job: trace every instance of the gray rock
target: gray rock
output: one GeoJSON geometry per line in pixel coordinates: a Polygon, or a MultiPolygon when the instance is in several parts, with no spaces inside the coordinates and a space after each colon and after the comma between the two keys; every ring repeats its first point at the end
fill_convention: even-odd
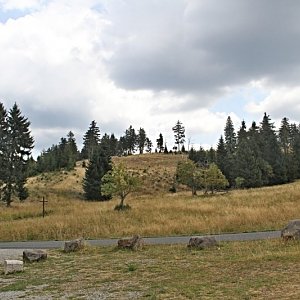
{"type": "Polygon", "coordinates": [[[23,253],[23,260],[24,262],[28,262],[32,263],[33,262],[38,262],[42,260],[46,260],[47,258],[47,252],[44,250],[24,250],[23,253]]]}
{"type": "Polygon", "coordinates": [[[213,237],[196,237],[194,238],[190,238],[188,245],[188,248],[196,248],[201,250],[204,249],[211,247],[218,246],[218,244],[215,238],[213,237]]]}
{"type": "Polygon", "coordinates": [[[135,251],[140,249],[144,246],[144,242],[142,238],[138,235],[134,235],[132,238],[128,239],[120,239],[118,242],[118,248],[125,249],[130,249],[135,251]]]}
{"type": "Polygon", "coordinates": [[[17,260],[4,260],[4,271],[5,275],[12,273],[19,272],[23,271],[23,261],[17,260]]]}
{"type": "Polygon", "coordinates": [[[285,240],[300,240],[300,219],[295,219],[297,220],[291,220],[288,224],[281,232],[281,237],[285,240]]]}
{"type": "Polygon", "coordinates": [[[85,240],[83,238],[79,238],[79,239],[68,241],[65,242],[64,247],[64,252],[73,252],[78,251],[84,248],[85,244],[85,240]]]}

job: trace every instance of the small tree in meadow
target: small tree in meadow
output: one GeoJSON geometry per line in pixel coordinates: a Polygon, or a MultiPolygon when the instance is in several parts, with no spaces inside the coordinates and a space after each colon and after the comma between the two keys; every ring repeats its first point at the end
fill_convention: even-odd
{"type": "Polygon", "coordinates": [[[192,194],[193,196],[196,195],[196,191],[202,186],[203,178],[203,173],[201,169],[197,166],[197,164],[190,160],[186,160],[188,161],[180,161],[177,166],[176,173],[177,182],[186,185],[190,188],[191,188],[192,194]]]}
{"type": "Polygon", "coordinates": [[[213,163],[209,165],[209,167],[205,170],[204,174],[205,190],[206,193],[208,190],[212,193],[216,190],[223,189],[229,185],[229,183],[225,176],[223,175],[221,171],[215,163],[213,163]]]}
{"type": "Polygon", "coordinates": [[[135,176],[122,164],[112,165],[112,170],[105,174],[102,180],[101,190],[104,195],[114,195],[120,197],[120,204],[115,207],[116,210],[121,210],[130,208],[128,205],[124,205],[125,198],[132,192],[137,190],[140,184],[139,178],[135,176]]]}

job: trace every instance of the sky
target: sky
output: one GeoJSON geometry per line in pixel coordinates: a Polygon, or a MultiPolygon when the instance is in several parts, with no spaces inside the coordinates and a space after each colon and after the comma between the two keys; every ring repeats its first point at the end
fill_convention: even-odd
{"type": "Polygon", "coordinates": [[[278,128],[283,116],[298,124],[300,119],[300,1],[296,0],[87,0],[0,0],[0,100],[8,111],[16,101],[25,116],[30,120],[32,134],[35,140],[35,155],[57,143],[71,130],[75,135],[79,149],[82,145],[82,138],[92,120],[96,121],[102,134],[113,133],[119,138],[131,124],[137,130],[142,126],[154,144],[161,132],[170,150],[174,145],[173,127],[179,119],[186,129],[186,144],[206,147],[215,146],[224,129],[227,117],[231,115],[236,131],[244,119],[248,128],[254,120],[259,124],[265,111],[278,128]]]}

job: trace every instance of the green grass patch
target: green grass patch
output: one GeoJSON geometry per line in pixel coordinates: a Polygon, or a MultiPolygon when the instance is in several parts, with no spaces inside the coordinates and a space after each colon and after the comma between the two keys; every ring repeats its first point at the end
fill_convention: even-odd
{"type": "Polygon", "coordinates": [[[16,276],[9,276],[10,281],[6,283],[0,279],[0,291],[26,290],[26,296],[37,295],[37,290],[30,291],[29,286],[41,286],[38,291],[39,296],[48,296],[63,297],[67,294],[69,299],[85,298],[132,299],[293,299],[300,298],[299,274],[300,252],[300,242],[283,243],[280,239],[279,240],[222,243],[220,247],[202,251],[189,250],[185,245],[146,246],[143,250],[138,252],[126,251],[116,251],[114,247],[89,247],[78,253],[65,254],[60,251],[49,251],[49,259],[41,264],[31,264],[26,266],[25,272],[21,273],[16,276]],[[39,283],[35,278],[40,278],[39,283]]]}
{"type": "Polygon", "coordinates": [[[2,287],[0,287],[0,292],[15,291],[22,291],[26,290],[27,284],[28,283],[24,280],[19,280],[17,281],[9,284],[2,287]]]}

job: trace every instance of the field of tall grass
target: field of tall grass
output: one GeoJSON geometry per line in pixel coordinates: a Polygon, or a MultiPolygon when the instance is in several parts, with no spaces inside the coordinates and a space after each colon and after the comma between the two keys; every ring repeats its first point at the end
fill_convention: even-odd
{"type": "Polygon", "coordinates": [[[177,162],[187,157],[178,155],[148,154],[114,159],[117,164],[121,159],[131,169],[139,173],[143,181],[143,186],[140,192],[128,196],[125,201],[131,206],[131,210],[121,212],[113,210],[120,199],[115,199],[105,202],[88,202],[83,200],[82,181],[84,174],[84,169],[79,162],[74,171],[67,172],[63,171],[43,174],[29,179],[28,184],[30,192],[30,198],[23,203],[13,202],[12,207],[7,209],[4,205],[0,205],[0,240],[5,241],[30,240],[46,240],[50,239],[61,240],[76,238],[81,236],[87,239],[130,236],[137,233],[143,236],[190,235],[229,232],[240,232],[281,229],[290,219],[300,218],[300,182],[278,186],[244,190],[234,190],[221,194],[192,196],[190,191],[183,187],[178,187],[178,193],[170,193],[169,189],[173,183],[177,162]],[[46,217],[42,218],[42,197],[46,198],[46,217]]]}

